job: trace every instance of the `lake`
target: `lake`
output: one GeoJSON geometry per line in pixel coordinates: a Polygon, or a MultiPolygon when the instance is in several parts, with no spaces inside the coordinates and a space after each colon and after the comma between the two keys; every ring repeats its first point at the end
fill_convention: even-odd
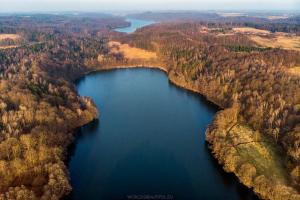
{"type": "Polygon", "coordinates": [[[130,33],[134,32],[136,29],[149,25],[153,24],[156,22],[149,20],[144,20],[128,18],[128,19],[125,20],[131,23],[131,25],[130,26],[122,28],[118,28],[114,30],[120,32],[130,33]]]}
{"type": "Polygon", "coordinates": [[[88,96],[92,98],[100,111],[100,119],[82,128],[78,135],[71,152],[69,164],[69,169],[73,191],[69,198],[75,200],[101,200],[144,199],[170,199],[187,200],[210,199],[225,199],[236,200],[255,199],[253,192],[241,185],[233,175],[225,173],[210,153],[205,142],[205,130],[212,121],[214,116],[218,109],[213,105],[198,95],[176,87],[169,82],[165,72],[153,69],[123,69],[90,74],[76,82],[79,95],[88,96]]]}

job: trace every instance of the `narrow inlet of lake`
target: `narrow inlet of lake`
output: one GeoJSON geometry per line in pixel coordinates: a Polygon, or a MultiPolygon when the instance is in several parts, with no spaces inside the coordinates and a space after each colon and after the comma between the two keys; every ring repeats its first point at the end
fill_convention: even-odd
{"type": "Polygon", "coordinates": [[[129,18],[125,20],[129,22],[130,22],[130,26],[121,28],[116,28],[115,31],[127,33],[131,33],[135,31],[139,28],[143,28],[142,27],[150,25],[155,23],[155,21],[147,20],[135,19],[129,18]]]}

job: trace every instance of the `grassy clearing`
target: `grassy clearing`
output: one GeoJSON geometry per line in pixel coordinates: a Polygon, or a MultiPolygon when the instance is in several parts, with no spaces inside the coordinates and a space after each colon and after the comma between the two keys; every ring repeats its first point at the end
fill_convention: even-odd
{"type": "Polygon", "coordinates": [[[21,38],[20,35],[16,34],[0,34],[0,40],[9,39],[16,40],[21,38]]]}
{"type": "Polygon", "coordinates": [[[258,29],[249,27],[240,27],[238,28],[233,28],[233,31],[237,33],[250,34],[263,34],[267,35],[270,34],[270,31],[258,29]]]}
{"type": "Polygon", "coordinates": [[[244,13],[234,12],[226,12],[222,13],[219,13],[217,14],[223,17],[234,17],[245,16],[245,14],[244,13]]]}
{"type": "Polygon", "coordinates": [[[270,15],[272,16],[267,16],[267,19],[273,20],[282,19],[287,19],[290,17],[286,15],[270,15]]]}
{"type": "Polygon", "coordinates": [[[275,182],[279,182],[283,184],[288,184],[288,176],[287,171],[283,164],[284,157],[280,151],[277,145],[268,138],[258,133],[256,133],[251,129],[245,126],[238,125],[230,131],[229,135],[234,144],[236,144],[236,148],[237,152],[244,162],[250,163],[256,168],[257,174],[264,175],[268,179],[275,182]]]}
{"type": "MultiPolygon", "coordinates": [[[[209,143],[212,150],[213,154],[223,166],[225,171],[234,173],[244,185],[250,188],[253,188],[254,192],[262,199],[281,200],[300,200],[300,194],[296,187],[291,181],[288,170],[285,165],[286,161],[286,157],[283,151],[278,144],[274,143],[274,141],[266,135],[260,133],[254,130],[245,124],[241,123],[234,123],[231,121],[225,123],[229,123],[229,127],[224,126],[224,122],[220,118],[216,118],[212,127],[210,127],[206,133],[206,139],[209,143]]],[[[227,110],[218,113],[217,116],[219,116],[227,110]]]]}
{"type": "Polygon", "coordinates": [[[295,66],[297,67],[290,68],[288,71],[289,73],[295,75],[300,76],[300,66],[295,66]]]}
{"type": "Polygon", "coordinates": [[[9,46],[0,46],[0,49],[4,49],[17,48],[19,46],[15,45],[11,45],[9,46]]]}
{"type": "MultiPolygon", "coordinates": [[[[21,36],[17,34],[0,34],[0,42],[4,40],[9,39],[15,41],[19,40],[20,38],[21,40],[21,36]]],[[[17,45],[0,45],[0,49],[2,49],[15,48],[19,46],[17,45]]]]}
{"type": "Polygon", "coordinates": [[[250,39],[259,45],[263,47],[277,48],[281,48],[283,49],[300,51],[300,36],[298,36],[291,34],[279,32],[273,33],[269,32],[271,31],[256,29],[257,28],[245,27],[240,27],[238,28],[233,28],[233,32],[235,33],[239,33],[248,35],[250,39]]]}
{"type": "Polygon", "coordinates": [[[250,36],[250,40],[251,39],[258,44],[265,47],[277,48],[281,48],[285,49],[292,50],[300,51],[300,36],[279,35],[278,35],[273,36],[275,37],[265,38],[267,37],[254,36],[250,36]]]}
{"type": "Polygon", "coordinates": [[[126,59],[139,59],[148,60],[157,58],[157,56],[155,52],[152,52],[148,51],[138,48],[132,47],[127,44],[121,44],[120,42],[112,41],[108,44],[112,53],[122,53],[126,59]]]}

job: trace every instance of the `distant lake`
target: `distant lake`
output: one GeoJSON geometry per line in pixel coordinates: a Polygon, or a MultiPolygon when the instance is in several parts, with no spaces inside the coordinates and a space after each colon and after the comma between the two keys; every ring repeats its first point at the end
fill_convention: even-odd
{"type": "Polygon", "coordinates": [[[132,24],[128,27],[120,28],[115,29],[115,31],[128,33],[132,33],[133,32],[137,29],[154,23],[156,22],[148,20],[133,19],[129,18],[125,20],[129,22],[132,24]]]}
{"type": "Polygon", "coordinates": [[[214,116],[218,109],[200,96],[174,86],[168,80],[166,74],[158,70],[150,69],[124,69],[95,73],[88,75],[77,82],[77,88],[80,95],[92,97],[100,111],[100,120],[83,127],[79,133],[70,156],[69,169],[73,191],[69,198],[75,200],[110,200],[143,199],[165,199],[188,200],[211,199],[240,200],[255,199],[253,192],[241,185],[233,175],[225,173],[212,156],[205,142],[205,130],[212,121],[214,116]]]}

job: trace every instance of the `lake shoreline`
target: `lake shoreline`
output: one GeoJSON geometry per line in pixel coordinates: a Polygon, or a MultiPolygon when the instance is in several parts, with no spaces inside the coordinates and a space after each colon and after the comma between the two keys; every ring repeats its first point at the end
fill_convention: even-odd
{"type": "Polygon", "coordinates": [[[183,83],[175,77],[171,75],[170,74],[167,68],[162,66],[163,65],[153,65],[149,64],[151,65],[133,65],[115,66],[99,68],[85,72],[84,74],[74,79],[73,83],[75,83],[86,76],[95,73],[99,73],[107,71],[119,70],[124,69],[152,69],[159,70],[163,72],[167,75],[168,79],[168,81],[179,88],[181,88],[193,93],[199,95],[210,103],[211,103],[219,109],[221,109],[219,110],[226,109],[221,105],[215,101],[213,99],[209,98],[199,90],[186,83],[183,83]]]}
{"type": "MultiPolygon", "coordinates": [[[[212,106],[217,110],[221,109],[217,105],[212,103],[212,102],[207,100],[201,93],[192,88],[190,88],[184,85],[180,85],[180,82],[175,79],[170,79],[170,75],[168,71],[165,67],[159,66],[161,67],[151,66],[138,66],[130,65],[132,66],[127,66],[107,67],[99,68],[95,70],[91,70],[87,72],[83,73],[85,74],[76,80],[76,81],[80,81],[81,78],[83,78],[88,75],[93,74],[102,73],[102,72],[119,70],[122,71],[119,69],[129,69],[127,70],[134,69],[144,69],[157,70],[163,72],[167,77],[168,82],[173,86],[179,89],[183,89],[187,92],[196,95],[196,96],[201,98],[206,103],[207,103],[212,106]]],[[[207,143],[202,140],[201,140],[207,149],[208,152],[209,150],[207,143]]],[[[217,159],[211,157],[214,161],[217,166],[217,159]]],[[[75,143],[78,136],[79,135],[75,134],[75,143]]],[[[219,169],[221,173],[222,168],[219,168],[219,169]]],[[[211,152],[210,154],[209,152],[209,156],[212,156],[211,152]]],[[[99,110],[102,107],[98,107],[99,110]]],[[[99,120],[101,124],[101,119],[99,119],[99,120]]],[[[234,184],[240,184],[238,182],[234,184]]],[[[254,196],[254,193],[250,193],[254,196]]],[[[204,133],[205,132],[205,128],[203,132],[204,133]]],[[[78,92],[78,88],[76,87],[77,88],[77,92],[78,92]]],[[[68,156],[73,156],[71,155],[70,155],[68,156]]],[[[252,192],[250,189],[249,192],[251,191],[252,192]]]]}
{"type": "MultiPolygon", "coordinates": [[[[216,99],[213,95],[209,96],[205,93],[205,89],[200,85],[196,85],[196,83],[190,80],[186,80],[184,74],[178,74],[172,70],[170,70],[161,63],[156,64],[150,63],[152,62],[144,64],[130,64],[110,66],[109,63],[89,71],[80,76],[77,80],[89,74],[112,70],[123,69],[144,68],[161,70],[167,75],[169,82],[178,87],[193,93],[195,93],[207,101],[215,106],[220,110],[214,117],[213,121],[206,130],[205,134],[207,143],[213,156],[227,173],[233,173],[239,180],[243,184],[257,194],[260,198],[269,199],[274,199],[275,196],[285,199],[297,199],[300,195],[289,184],[282,182],[278,184],[272,184],[274,180],[269,177],[263,175],[266,175],[255,168],[257,167],[248,163],[247,156],[239,155],[236,163],[229,165],[227,164],[232,162],[232,158],[227,156],[227,146],[220,146],[219,143],[225,143],[230,146],[234,146],[236,144],[229,138],[228,140],[227,136],[236,133],[234,127],[232,133],[224,128],[224,130],[220,129],[217,122],[219,117],[227,113],[232,108],[227,108],[227,106],[222,104],[221,100],[216,99]],[[243,173],[251,174],[251,176],[245,178],[243,173]],[[273,194],[277,192],[276,190],[281,190],[281,194],[275,195],[273,194]],[[220,140],[225,137],[225,140],[220,140]]],[[[243,122],[236,120],[236,124],[239,124],[239,130],[241,130],[237,136],[238,140],[243,141],[244,137],[249,138],[254,141],[251,134],[245,134],[251,132],[245,122],[243,122]]],[[[252,150],[258,148],[266,148],[267,152],[272,155],[272,159],[276,161],[281,160],[280,155],[277,160],[277,152],[263,143],[256,143],[262,146],[257,147],[257,145],[251,146],[250,147],[246,146],[242,151],[252,150]]],[[[231,123],[227,122],[226,126],[235,127],[231,123]]],[[[232,149],[232,151],[239,153],[239,148],[232,149]]],[[[281,167],[275,165],[274,168],[281,167]]],[[[121,28],[129,28],[130,26],[121,28]]],[[[259,155],[263,158],[264,155],[259,155]]]]}
{"type": "MultiPolygon", "coordinates": [[[[76,81],[83,77],[93,73],[100,73],[105,71],[109,71],[123,69],[133,69],[137,68],[154,69],[161,70],[167,75],[169,82],[178,87],[199,95],[204,98],[210,103],[211,103],[219,109],[221,109],[216,115],[210,127],[206,129],[206,141],[208,144],[212,154],[223,168],[225,172],[229,173],[233,173],[238,178],[241,183],[253,191],[262,198],[267,199],[269,198],[272,199],[274,193],[268,193],[264,192],[265,190],[269,191],[273,189],[273,185],[263,187],[263,189],[256,187],[251,181],[251,184],[243,179],[241,174],[236,169],[232,170],[228,170],[224,164],[227,160],[220,157],[219,156],[214,149],[217,145],[217,141],[211,138],[214,137],[218,138],[218,130],[211,128],[215,121],[218,115],[221,115],[224,111],[227,112],[225,108],[215,101],[213,99],[209,98],[198,89],[193,84],[181,79],[177,76],[175,76],[173,72],[168,70],[165,66],[151,65],[125,65],[123,66],[108,66],[101,68],[99,68],[86,72],[76,80],[76,81]]],[[[297,194],[291,187],[287,186],[279,185],[280,186],[287,188],[283,194],[282,198],[286,198],[288,196],[295,196],[297,199],[297,194]]],[[[231,141],[226,141],[229,142],[231,141]]]]}

